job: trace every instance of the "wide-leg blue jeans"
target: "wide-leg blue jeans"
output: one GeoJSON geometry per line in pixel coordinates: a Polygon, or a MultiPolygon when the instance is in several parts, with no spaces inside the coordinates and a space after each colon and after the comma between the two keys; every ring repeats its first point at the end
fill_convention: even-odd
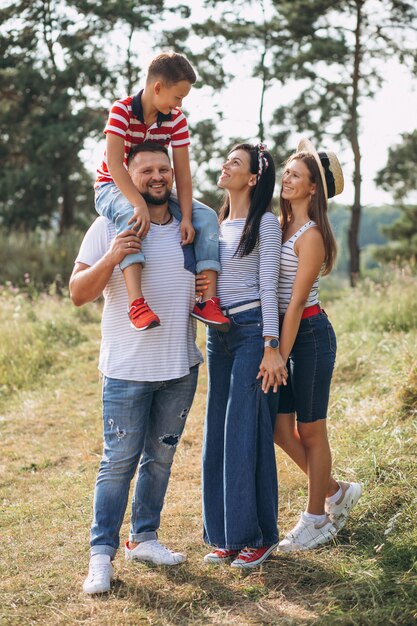
{"type": "Polygon", "coordinates": [[[113,558],[119,545],[119,533],[127,505],[130,484],[139,463],[132,504],[130,540],[136,542],[156,539],[160,521],[160,517],[171,471],[172,462],[195,394],[198,374],[198,364],[190,369],[190,373],[182,378],[158,382],[140,382],[121,380],[105,377],[103,384],[103,418],[104,430],[103,453],[96,482],[94,501],[94,516],[90,535],[91,555],[102,553],[113,558]]]}
{"type": "Polygon", "coordinates": [[[231,316],[231,330],[227,333],[221,333],[209,327],[207,334],[208,395],[203,447],[203,517],[205,542],[213,546],[230,549],[241,549],[247,546],[260,547],[272,545],[278,541],[277,521],[278,491],[273,435],[273,424],[276,412],[276,394],[270,394],[271,406],[268,401],[268,396],[262,392],[260,382],[256,380],[264,348],[263,343],[261,309],[257,307],[231,316]]]}

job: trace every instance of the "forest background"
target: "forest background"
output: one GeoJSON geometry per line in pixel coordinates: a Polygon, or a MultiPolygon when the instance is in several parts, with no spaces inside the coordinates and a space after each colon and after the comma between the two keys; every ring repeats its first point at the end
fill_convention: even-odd
{"type": "Polygon", "coordinates": [[[104,147],[103,132],[109,106],[117,98],[137,91],[144,78],[148,62],[159,50],[172,49],[186,53],[198,71],[199,80],[185,104],[191,127],[194,194],[215,207],[220,203],[216,183],[220,163],[235,140],[265,140],[280,164],[291,153],[301,134],[339,154],[345,170],[346,192],[331,205],[330,215],[340,247],[337,272],[355,285],[362,271],[376,270],[381,262],[412,260],[416,251],[417,132],[415,128],[417,58],[415,40],[417,21],[415,2],[380,0],[297,0],[290,2],[271,0],[203,0],[195,2],[108,0],[98,3],[87,0],[5,0],[0,11],[0,224],[1,230],[0,283],[22,284],[29,279],[39,285],[66,284],[82,233],[94,218],[93,187],[94,172],[104,147]]]}
{"type": "MultiPolygon", "coordinates": [[[[397,0],[194,0],[177,4],[170,0],[0,0],[0,533],[0,623],[4,625],[170,625],[407,626],[417,623],[417,552],[415,454],[417,439],[417,308],[416,265],[417,245],[416,2],[397,0]],[[102,133],[111,101],[140,88],[150,58],[166,48],[185,52],[197,69],[200,79],[185,103],[191,127],[194,194],[215,207],[219,201],[216,182],[221,161],[235,140],[265,140],[279,164],[292,152],[301,134],[339,155],[345,172],[346,192],[330,203],[330,217],[340,246],[337,270],[323,280],[320,297],[337,331],[338,353],[329,409],[329,430],[335,476],[362,483],[363,495],[334,543],[306,554],[276,554],[248,576],[232,575],[229,568],[207,568],[202,559],[200,461],[207,381],[205,365],[201,368],[198,390],[176,458],[161,522],[161,541],[188,554],[188,561],[174,571],[124,563],[120,552],[115,561],[116,578],[110,595],[91,599],[81,592],[87,566],[94,479],[102,450],[100,390],[96,369],[102,302],[76,309],[68,298],[68,278],[84,232],[95,217],[93,202],[94,172],[104,147],[102,133]]],[[[307,497],[305,476],[277,449],[280,533],[294,526],[307,497]]],[[[204,331],[199,329],[198,344],[204,353],[204,331]]],[[[129,535],[127,515],[121,537],[129,535]]]]}

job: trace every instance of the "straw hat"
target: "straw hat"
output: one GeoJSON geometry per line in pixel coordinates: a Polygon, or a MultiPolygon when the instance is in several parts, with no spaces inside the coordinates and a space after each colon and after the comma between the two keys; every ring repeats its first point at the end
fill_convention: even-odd
{"type": "Polygon", "coordinates": [[[297,148],[297,152],[307,152],[313,155],[319,167],[325,193],[327,199],[331,198],[341,193],[344,188],[344,179],[342,169],[335,153],[331,152],[317,152],[312,143],[306,138],[302,138],[299,142],[297,148]]]}

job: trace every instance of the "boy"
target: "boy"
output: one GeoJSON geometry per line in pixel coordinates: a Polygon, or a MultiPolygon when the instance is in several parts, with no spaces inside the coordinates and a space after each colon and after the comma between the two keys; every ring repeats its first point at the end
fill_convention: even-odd
{"type": "MultiPolygon", "coordinates": [[[[141,239],[149,232],[150,219],[145,197],[138,192],[131,180],[126,168],[128,155],[134,145],[148,141],[155,141],[167,146],[171,143],[178,198],[174,208],[174,216],[179,220],[183,245],[191,244],[196,234],[195,251],[198,273],[204,272],[208,277],[210,284],[201,302],[196,304],[192,315],[209,325],[226,332],[231,324],[222,313],[216,295],[216,280],[219,269],[217,219],[213,211],[201,204],[192,201],[192,185],[188,149],[190,141],[186,118],[179,107],[196,80],[196,74],[187,59],[179,54],[172,52],[158,55],[150,64],[144,89],[135,96],[116,101],[110,110],[108,122],[104,130],[106,137],[106,151],[103,162],[98,169],[95,187],[95,199],[97,212],[115,222],[117,234],[133,227],[141,239]],[[196,229],[195,233],[191,217],[192,213],[196,229]]],[[[132,326],[137,330],[146,330],[160,325],[160,320],[145,302],[141,288],[142,270],[145,260],[143,252],[126,256],[120,264],[129,296],[129,316],[132,326]]],[[[157,177],[150,182],[152,188],[159,185],[157,177]]]]}

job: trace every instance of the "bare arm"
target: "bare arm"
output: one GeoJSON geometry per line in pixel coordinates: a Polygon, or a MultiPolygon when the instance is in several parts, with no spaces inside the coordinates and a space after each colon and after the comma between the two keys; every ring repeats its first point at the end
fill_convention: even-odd
{"type": "Polygon", "coordinates": [[[181,227],[182,242],[187,245],[193,241],[195,232],[192,223],[192,180],[190,168],[189,155],[188,146],[173,149],[173,161],[175,178],[179,204],[181,208],[182,219],[180,229],[181,227]]]}
{"type": "Polygon", "coordinates": [[[120,136],[111,133],[107,133],[106,138],[106,145],[107,165],[114,182],[118,188],[131,204],[133,208],[133,214],[136,219],[132,219],[130,223],[136,222],[139,236],[145,236],[149,230],[150,222],[149,211],[145,201],[133,183],[129,174],[124,165],[124,139],[120,136]]]}
{"type": "Polygon", "coordinates": [[[113,240],[109,250],[94,265],[90,266],[80,262],[75,263],[73,271],[70,278],[69,287],[72,301],[77,306],[93,301],[101,295],[109,280],[113,272],[115,266],[128,254],[132,254],[140,250],[141,245],[140,240],[134,231],[129,230],[120,234],[113,240]]]}
{"type": "Polygon", "coordinates": [[[285,315],[280,338],[280,351],[284,361],[286,362],[293,346],[299,327],[303,311],[313,284],[320,271],[324,260],[325,252],[322,236],[318,228],[311,228],[298,239],[295,248],[295,252],[298,257],[298,267],[292,291],[291,299],[285,315]]]}

